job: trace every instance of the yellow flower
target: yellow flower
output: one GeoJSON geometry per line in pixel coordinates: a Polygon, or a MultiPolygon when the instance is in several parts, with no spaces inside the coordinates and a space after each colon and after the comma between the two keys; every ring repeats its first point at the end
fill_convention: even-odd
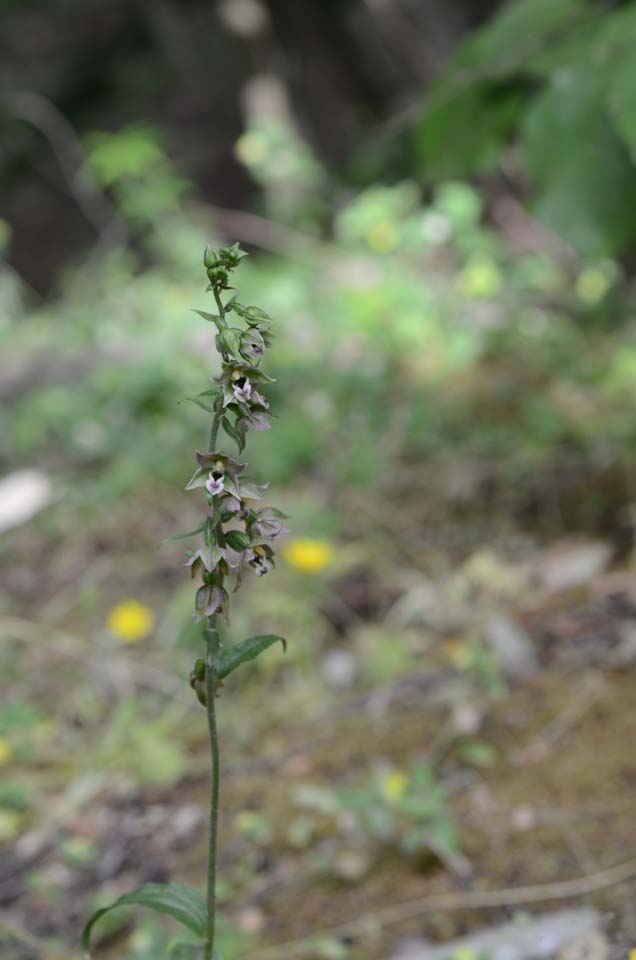
{"type": "Polygon", "coordinates": [[[113,635],[122,643],[133,643],[147,636],[153,628],[155,620],[153,613],[148,607],[134,600],[130,600],[117,605],[110,611],[107,623],[113,635]]]}
{"type": "Polygon", "coordinates": [[[310,574],[319,572],[329,565],[333,557],[333,547],[325,541],[310,539],[297,539],[287,543],[283,550],[283,556],[289,565],[304,573],[310,574]]]}
{"type": "Polygon", "coordinates": [[[13,839],[20,833],[23,821],[23,816],[18,812],[6,810],[0,810],[0,840],[4,841],[13,839]]]}
{"type": "Polygon", "coordinates": [[[477,256],[470,259],[466,264],[458,277],[457,285],[461,294],[469,299],[487,299],[493,297],[500,291],[502,283],[501,274],[495,262],[485,257],[477,256]]]}
{"type": "Polygon", "coordinates": [[[13,758],[13,750],[11,745],[7,739],[3,737],[0,737],[0,767],[8,765],[13,758]]]}
{"type": "Polygon", "coordinates": [[[235,153],[239,160],[247,166],[255,166],[262,162],[267,156],[267,143],[264,137],[258,132],[251,131],[240,136],[236,142],[235,147],[235,153]]]}
{"type": "Polygon", "coordinates": [[[585,303],[589,305],[593,305],[597,303],[604,297],[608,290],[610,285],[609,279],[601,269],[595,268],[587,268],[580,273],[576,281],[576,291],[580,299],[585,303]]]}
{"type": "Polygon", "coordinates": [[[376,253],[380,254],[387,253],[395,249],[398,245],[399,240],[397,232],[393,224],[387,221],[377,223],[371,226],[367,233],[367,241],[370,248],[376,253]]]}
{"type": "Polygon", "coordinates": [[[392,802],[400,799],[404,794],[408,785],[408,777],[399,771],[393,771],[386,776],[383,783],[383,791],[387,799],[392,802]]]}

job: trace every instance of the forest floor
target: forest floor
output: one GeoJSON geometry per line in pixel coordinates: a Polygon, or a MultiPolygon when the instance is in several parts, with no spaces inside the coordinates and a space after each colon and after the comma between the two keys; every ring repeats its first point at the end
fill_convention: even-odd
{"type": "MultiPolygon", "coordinates": [[[[291,642],[287,657],[271,652],[243,683],[228,683],[219,701],[223,755],[220,882],[224,959],[342,958],[388,960],[407,937],[442,943],[486,925],[574,903],[596,906],[617,960],[636,943],[636,864],[619,867],[636,854],[632,793],[636,779],[634,680],[636,665],[636,572],[615,562],[604,544],[563,539],[546,548],[518,539],[451,560],[438,557],[425,573],[408,557],[393,576],[386,575],[385,544],[344,545],[340,565],[325,571],[318,586],[284,564],[269,595],[260,583],[248,593],[248,608],[272,629],[282,622],[291,642]],[[399,818],[382,834],[353,827],[351,812],[338,804],[342,788],[365,783],[371,812],[378,806],[377,777],[407,781],[415,763],[428,763],[443,794],[442,812],[457,824],[456,849],[440,853],[434,842],[408,854],[402,842],[406,826],[399,818]],[[495,891],[488,907],[474,908],[474,894],[495,891]]],[[[0,933],[6,960],[50,960],[77,957],[78,932],[91,909],[143,881],[181,880],[200,886],[205,867],[208,777],[205,720],[186,683],[192,657],[187,634],[174,641],[187,590],[164,557],[149,572],[130,574],[129,522],[90,544],[58,545],[55,564],[47,563],[34,612],[28,570],[51,534],[26,528],[14,532],[13,598],[2,611],[0,734],[7,750],[0,796],[0,933]],[[102,623],[122,581],[158,613],[154,639],[126,646],[109,640],[102,623]]],[[[165,928],[151,920],[115,915],[101,930],[99,957],[151,959],[165,928]]],[[[148,542],[159,539],[171,518],[161,514],[144,534],[148,542]]]]}

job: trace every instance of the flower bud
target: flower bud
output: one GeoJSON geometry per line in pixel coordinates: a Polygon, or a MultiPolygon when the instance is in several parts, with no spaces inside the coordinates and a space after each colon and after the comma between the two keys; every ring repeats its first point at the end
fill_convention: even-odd
{"type": "Polygon", "coordinates": [[[226,536],[226,542],[231,548],[237,551],[241,551],[247,548],[250,543],[250,538],[246,533],[236,530],[230,530],[226,536]]]}
{"type": "Polygon", "coordinates": [[[212,284],[223,284],[227,282],[229,274],[227,269],[221,265],[216,265],[209,268],[207,272],[208,278],[212,284]]]}
{"type": "Polygon", "coordinates": [[[201,682],[205,680],[206,674],[206,664],[204,659],[198,658],[195,662],[192,673],[192,676],[197,680],[201,682]]]}
{"type": "Polygon", "coordinates": [[[207,706],[206,681],[206,665],[204,659],[197,659],[191,672],[189,678],[189,682],[196,695],[198,700],[203,706],[207,706]]]}
{"type": "Polygon", "coordinates": [[[215,252],[211,249],[206,246],[204,254],[203,262],[206,268],[212,268],[217,264],[217,260],[215,252]]]}

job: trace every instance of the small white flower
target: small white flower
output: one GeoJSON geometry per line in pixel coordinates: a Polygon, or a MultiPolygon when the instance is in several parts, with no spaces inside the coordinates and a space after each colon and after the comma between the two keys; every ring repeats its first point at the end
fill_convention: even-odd
{"type": "Polygon", "coordinates": [[[214,473],[210,472],[209,476],[205,484],[205,488],[210,495],[211,496],[217,496],[224,492],[224,480],[223,475],[216,477],[215,478],[214,473]]]}

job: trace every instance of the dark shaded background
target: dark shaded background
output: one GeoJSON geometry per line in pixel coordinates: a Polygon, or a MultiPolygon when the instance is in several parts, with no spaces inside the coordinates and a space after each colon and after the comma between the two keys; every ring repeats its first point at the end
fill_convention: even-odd
{"type": "MultiPolygon", "coordinates": [[[[162,132],[169,153],[179,170],[200,189],[203,198],[225,207],[242,208],[256,203],[255,188],[233,155],[233,146],[245,124],[245,99],[251,78],[271,71],[284,82],[298,127],[326,165],[344,185],[351,176],[353,153],[388,124],[399,129],[400,118],[418,105],[428,82],[436,75],[467,30],[481,22],[496,5],[492,2],[464,2],[329,0],[239,0],[223,3],[201,0],[29,0],[3,3],[0,37],[0,88],[3,93],[0,135],[0,213],[14,228],[9,260],[32,286],[44,294],[52,289],[59,267],[95,241],[95,227],[77,205],[61,166],[76,167],[67,139],[41,105],[36,112],[15,99],[17,93],[37,93],[51,102],[80,137],[89,130],[116,130],[130,123],[149,123],[162,132]]],[[[93,217],[103,226],[109,215],[98,204],[93,217]]],[[[399,175],[399,157],[392,174],[399,175]]]]}

